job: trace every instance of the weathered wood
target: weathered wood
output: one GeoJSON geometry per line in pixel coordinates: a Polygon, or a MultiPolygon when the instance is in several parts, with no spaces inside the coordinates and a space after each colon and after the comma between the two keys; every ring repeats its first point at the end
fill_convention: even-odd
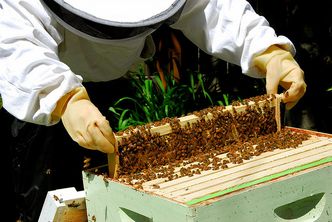
{"type": "MultiPolygon", "coordinates": [[[[281,96],[277,95],[275,97],[265,100],[257,102],[250,101],[245,105],[232,106],[232,105],[227,106],[222,109],[221,108],[221,112],[225,112],[227,111],[233,114],[234,112],[239,113],[246,112],[248,106],[257,107],[261,108],[266,105],[267,102],[270,107],[276,107],[275,117],[277,125],[277,130],[281,130],[280,117],[280,107],[281,96]]],[[[119,158],[117,150],[117,145],[115,153],[109,154],[108,153],[109,176],[112,178],[117,178],[117,171],[119,167],[119,158]]],[[[169,123],[159,126],[153,126],[149,129],[152,134],[158,134],[159,136],[163,136],[172,133],[172,128],[169,123]]],[[[178,118],[180,126],[185,127],[199,121],[200,117],[197,116],[193,114],[182,117],[178,118]]],[[[123,138],[130,137],[130,134],[124,134],[121,136],[115,136],[116,138],[117,144],[120,143],[123,138]]],[[[209,120],[213,119],[213,113],[208,113],[201,118],[209,119],[209,120]]],[[[133,131],[140,129],[137,128],[133,131]]]]}
{"type": "MultiPolygon", "coordinates": [[[[225,176],[236,173],[241,173],[245,169],[260,165],[261,164],[268,163],[272,160],[282,157],[286,158],[286,157],[300,152],[304,152],[307,150],[315,149],[317,147],[323,146],[327,144],[332,144],[327,138],[314,136],[307,140],[302,143],[297,149],[288,148],[290,149],[277,149],[272,152],[265,152],[258,156],[254,156],[251,160],[244,160],[244,163],[240,164],[228,163],[228,169],[210,170],[202,171],[201,174],[190,177],[188,176],[169,181],[165,178],[161,178],[145,182],[143,185],[144,190],[153,190],[155,193],[156,189],[152,186],[155,184],[159,185],[160,189],[164,190],[163,189],[175,186],[175,185],[185,183],[188,181],[195,181],[196,178],[201,178],[204,182],[207,178],[205,177],[215,177],[215,174],[219,174],[225,176]]],[[[217,156],[219,158],[228,160],[226,154],[222,154],[217,156]]],[[[174,169],[174,173],[179,173],[181,167],[185,167],[182,165],[174,169]]],[[[197,162],[194,162],[185,166],[189,167],[197,162]]]]}
{"type": "Polygon", "coordinates": [[[49,191],[45,199],[41,213],[38,222],[83,222],[87,221],[87,215],[85,201],[85,191],[76,191],[76,189],[72,187],[68,188],[60,189],[57,190],[49,191]]]}
{"type": "Polygon", "coordinates": [[[311,138],[303,143],[300,147],[275,150],[271,152],[267,152],[238,164],[229,164],[229,169],[203,171],[199,174],[183,177],[169,181],[158,179],[143,183],[143,189],[136,189],[132,186],[89,172],[83,173],[83,180],[87,198],[87,208],[89,220],[116,222],[127,221],[151,221],[166,222],[170,221],[185,222],[223,222],[244,221],[249,222],[297,220],[295,221],[328,221],[332,212],[332,189],[331,185],[332,173],[332,141],[331,137],[320,136],[313,133],[311,138]]]}
{"type": "MultiPolygon", "coordinates": [[[[163,179],[157,179],[143,183],[143,190],[183,203],[196,198],[215,192],[239,185],[257,179],[298,166],[320,160],[321,159],[332,156],[332,140],[322,137],[313,137],[309,140],[306,143],[295,149],[289,148],[290,149],[275,150],[272,152],[267,152],[255,157],[250,160],[246,160],[241,164],[229,164],[229,168],[225,169],[202,171],[201,174],[179,178],[168,182],[163,179]]],[[[179,168],[175,169],[175,173],[179,172],[179,168]]],[[[226,158],[225,156],[221,155],[220,157],[226,158]]]]}
{"type": "MultiPolygon", "coordinates": [[[[150,130],[151,134],[157,134],[161,136],[166,135],[172,133],[172,129],[170,125],[171,124],[166,123],[166,124],[159,126],[152,126],[150,130]]],[[[238,113],[245,112],[248,105],[250,106],[254,106],[257,104],[253,101],[249,101],[247,105],[243,105],[235,106],[229,105],[224,107],[223,112],[227,111],[233,114],[234,110],[238,113]]],[[[179,117],[179,122],[182,128],[183,127],[195,123],[201,118],[193,114],[192,115],[188,115],[183,117],[179,117]]],[[[261,101],[257,102],[258,107],[262,108],[267,102],[270,107],[280,106],[280,99],[280,95],[275,97],[279,99],[272,98],[265,101],[261,101]]],[[[278,126],[280,129],[280,111],[276,112],[276,116],[275,116],[277,124],[279,124],[278,126]]],[[[116,136],[117,141],[121,142],[122,138],[128,137],[131,135],[125,134],[121,136],[116,136]]],[[[213,119],[213,115],[212,113],[208,113],[204,118],[209,119],[213,119]]]]}
{"type": "Polygon", "coordinates": [[[112,153],[107,154],[108,164],[109,177],[113,178],[117,178],[118,175],[117,175],[120,162],[119,158],[118,145],[118,141],[114,133],[115,139],[114,152],[112,153]]]}

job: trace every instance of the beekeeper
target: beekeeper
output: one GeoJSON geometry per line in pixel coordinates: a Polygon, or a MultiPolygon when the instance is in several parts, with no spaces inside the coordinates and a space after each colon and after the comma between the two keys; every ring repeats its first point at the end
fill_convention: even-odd
{"type": "Polygon", "coordinates": [[[52,126],[61,121],[71,138],[83,147],[108,153],[113,152],[115,140],[109,122],[89,98],[89,94],[82,82],[108,82],[124,76],[131,66],[153,57],[155,48],[151,34],[163,24],[183,32],[186,37],[206,53],[241,67],[244,74],[254,77],[266,78],[266,89],[268,94],[277,93],[278,84],[286,89],[283,99],[289,109],[293,107],[303,95],[306,89],[303,72],[294,59],[295,49],[291,41],[283,36],[277,36],[264,17],[258,15],[246,0],[106,0],[1,0],[0,6],[0,90],[4,109],[19,120],[39,125],[52,126]]]}

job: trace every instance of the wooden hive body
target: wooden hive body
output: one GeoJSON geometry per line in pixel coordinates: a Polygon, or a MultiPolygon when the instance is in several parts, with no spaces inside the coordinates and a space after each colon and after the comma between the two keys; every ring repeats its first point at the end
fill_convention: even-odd
{"type": "MultiPolygon", "coordinates": [[[[86,196],[86,202],[88,221],[137,222],[259,222],[282,221],[318,221],[325,222],[332,221],[332,135],[293,128],[288,128],[289,130],[309,136],[296,150],[292,147],[272,150],[246,160],[241,163],[229,163],[228,168],[212,169],[203,171],[198,174],[176,178],[172,180],[165,178],[158,178],[143,182],[139,187],[135,187],[133,182],[129,184],[117,179],[110,178],[100,172],[107,172],[107,165],[94,169],[83,171],[83,180],[86,196]]],[[[174,175],[180,171],[181,167],[174,169],[174,175]]],[[[220,154],[219,158],[224,158],[226,154],[220,154]]]]}

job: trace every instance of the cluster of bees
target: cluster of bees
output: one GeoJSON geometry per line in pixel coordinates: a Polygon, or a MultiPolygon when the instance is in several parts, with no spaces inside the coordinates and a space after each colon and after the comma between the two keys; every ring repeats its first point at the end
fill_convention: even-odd
{"type": "Polygon", "coordinates": [[[131,136],[122,139],[119,145],[120,158],[119,181],[138,186],[145,182],[159,178],[165,178],[166,181],[185,176],[192,176],[206,170],[215,170],[227,168],[229,163],[239,164],[265,152],[275,150],[273,149],[295,148],[301,144],[303,140],[309,139],[307,135],[298,133],[285,128],[277,131],[275,116],[275,108],[270,106],[269,101],[270,97],[264,96],[259,96],[242,101],[233,103],[233,107],[246,104],[250,101],[254,101],[255,105],[247,105],[245,112],[238,112],[234,108],[231,113],[222,106],[213,107],[194,112],[194,114],[200,118],[197,122],[189,124],[184,127],[180,125],[178,118],[166,118],[158,122],[128,129],[125,133],[131,136]],[[172,132],[163,136],[150,132],[151,127],[164,124],[168,124],[172,127],[172,132]],[[267,101],[263,107],[257,106],[257,101],[267,101]],[[204,118],[209,114],[213,118],[204,118]]]}

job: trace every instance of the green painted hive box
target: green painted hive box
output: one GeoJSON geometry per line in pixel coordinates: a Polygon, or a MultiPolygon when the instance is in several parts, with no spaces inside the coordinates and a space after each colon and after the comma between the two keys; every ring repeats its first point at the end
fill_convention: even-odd
{"type": "Polygon", "coordinates": [[[83,181],[86,194],[86,206],[89,221],[108,222],[275,222],[332,222],[332,135],[305,130],[301,130],[302,133],[307,133],[312,136],[299,147],[295,149],[290,148],[264,153],[240,164],[230,164],[228,169],[208,170],[196,175],[183,177],[169,181],[162,179],[157,179],[143,183],[142,187],[136,188],[96,173],[92,170],[83,171],[83,181]]]}

